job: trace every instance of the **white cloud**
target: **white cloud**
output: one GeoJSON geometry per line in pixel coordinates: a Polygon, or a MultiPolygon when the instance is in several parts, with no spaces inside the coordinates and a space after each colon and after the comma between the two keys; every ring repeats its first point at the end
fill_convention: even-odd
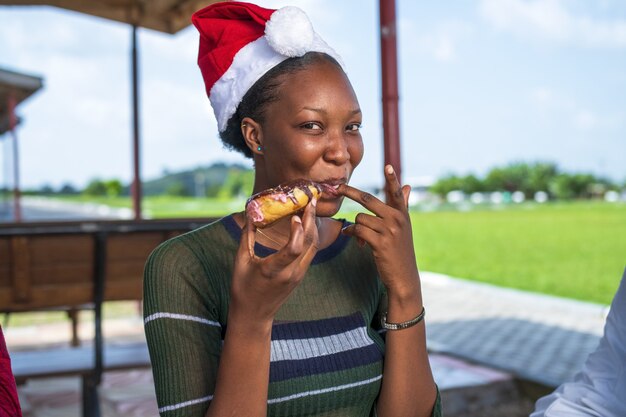
{"type": "Polygon", "coordinates": [[[183,63],[195,63],[198,55],[198,41],[199,37],[195,28],[190,26],[178,33],[173,35],[152,31],[142,31],[141,40],[141,53],[146,55],[151,54],[158,58],[161,62],[165,62],[169,61],[183,63]]]}
{"type": "Polygon", "coordinates": [[[573,44],[587,47],[626,48],[626,19],[601,20],[574,14],[567,7],[569,3],[562,0],[482,0],[480,4],[480,14],[495,27],[500,30],[510,32],[521,37],[573,44]]]}
{"type": "Polygon", "coordinates": [[[194,89],[171,80],[155,80],[146,80],[142,98],[144,102],[143,111],[151,123],[145,127],[146,135],[152,135],[153,139],[168,144],[172,144],[172,138],[176,138],[177,142],[188,140],[185,133],[193,133],[187,131],[186,121],[209,119],[211,110],[203,89],[194,89]]]}
{"type": "Polygon", "coordinates": [[[567,124],[576,129],[584,131],[595,130],[617,130],[623,128],[624,120],[624,114],[613,112],[608,113],[593,109],[589,106],[572,99],[563,94],[546,87],[538,87],[529,92],[529,97],[532,104],[542,114],[550,119],[563,121],[561,123],[567,124]]]}
{"type": "Polygon", "coordinates": [[[596,127],[598,123],[598,117],[593,113],[587,110],[580,110],[575,113],[574,119],[574,125],[578,128],[582,130],[588,130],[592,129],[596,127]]]}
{"type": "Polygon", "coordinates": [[[448,36],[443,36],[436,40],[434,47],[434,54],[436,58],[440,61],[452,61],[455,57],[455,46],[454,42],[448,36]]]}
{"type": "Polygon", "coordinates": [[[411,46],[404,53],[416,51],[420,53],[431,57],[440,62],[450,62],[455,61],[458,57],[459,45],[463,39],[472,32],[472,28],[466,23],[458,21],[452,21],[442,22],[434,28],[425,30],[417,28],[413,20],[401,16],[398,23],[400,32],[399,37],[402,44],[411,46]]]}
{"type": "Polygon", "coordinates": [[[549,104],[553,100],[553,95],[552,91],[544,87],[540,87],[533,90],[530,95],[532,99],[536,104],[543,105],[549,104]]]}

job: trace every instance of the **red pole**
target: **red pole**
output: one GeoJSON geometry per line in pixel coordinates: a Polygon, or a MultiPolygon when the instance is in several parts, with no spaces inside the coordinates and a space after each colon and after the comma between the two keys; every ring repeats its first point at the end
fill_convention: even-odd
{"type": "Polygon", "coordinates": [[[19,174],[19,163],[18,142],[15,128],[17,124],[17,118],[15,114],[16,100],[14,95],[11,91],[8,96],[7,103],[9,119],[9,129],[13,142],[13,156],[14,178],[14,218],[15,222],[22,222],[22,217],[20,199],[19,174]]]}
{"type": "Polygon", "coordinates": [[[398,86],[397,54],[396,37],[396,14],[395,0],[379,0],[380,26],[381,52],[383,129],[384,135],[384,163],[393,165],[400,183],[402,170],[400,152],[400,135],[398,101],[399,101],[398,86]]]}
{"type": "Polygon", "coordinates": [[[133,125],[133,180],[131,190],[133,200],[134,214],[135,220],[140,220],[142,216],[141,213],[141,198],[142,196],[140,174],[140,159],[139,155],[140,149],[139,113],[138,72],[137,32],[137,26],[133,24],[132,29],[132,91],[133,125]]]}

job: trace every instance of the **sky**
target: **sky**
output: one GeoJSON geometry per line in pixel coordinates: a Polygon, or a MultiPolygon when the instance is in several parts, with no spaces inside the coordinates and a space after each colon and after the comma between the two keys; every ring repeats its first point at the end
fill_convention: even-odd
{"type": "MultiPolygon", "coordinates": [[[[490,168],[514,162],[553,162],[566,172],[587,172],[622,182],[626,181],[626,4],[621,0],[458,0],[453,2],[397,0],[402,170],[405,182],[416,183],[450,173],[484,175],[490,168]]],[[[68,182],[80,187],[93,178],[118,178],[128,183],[132,177],[130,57],[131,28],[127,25],[49,7],[5,7],[0,7],[0,67],[43,77],[45,87],[17,108],[23,122],[18,131],[22,187],[60,186],[68,182]]],[[[191,26],[172,36],[141,28],[140,32],[141,173],[144,180],[158,177],[165,171],[177,171],[222,161],[252,164],[238,154],[223,149],[197,64],[198,34],[191,26]]],[[[288,2],[307,11],[317,32],[342,56],[364,114],[362,131],[366,155],[352,177],[354,186],[376,186],[382,184],[382,132],[378,18],[377,0],[295,0],[288,2]]],[[[0,185],[11,184],[10,142],[5,134],[0,142],[0,185]]],[[[286,1],[264,0],[256,3],[275,9],[286,1]]]]}

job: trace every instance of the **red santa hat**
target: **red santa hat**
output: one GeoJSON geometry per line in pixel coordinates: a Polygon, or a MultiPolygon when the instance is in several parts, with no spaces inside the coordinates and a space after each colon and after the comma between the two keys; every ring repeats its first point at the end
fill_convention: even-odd
{"type": "Polygon", "coordinates": [[[290,57],[299,57],[309,52],[319,52],[328,54],[335,59],[343,66],[341,59],[335,51],[323,41],[313,28],[311,23],[305,13],[297,7],[288,6],[275,10],[263,8],[253,4],[235,1],[228,1],[211,5],[193,14],[192,21],[200,33],[198,64],[201,70],[209,98],[215,114],[220,132],[225,130],[228,121],[235,112],[243,97],[256,81],[272,68],[290,57]]]}

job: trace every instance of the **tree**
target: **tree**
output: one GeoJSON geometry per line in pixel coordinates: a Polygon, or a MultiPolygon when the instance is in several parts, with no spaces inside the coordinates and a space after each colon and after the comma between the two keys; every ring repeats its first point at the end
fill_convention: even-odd
{"type": "Polygon", "coordinates": [[[523,191],[526,193],[526,197],[532,197],[537,191],[548,191],[550,182],[558,175],[558,169],[556,164],[552,163],[540,163],[542,162],[533,164],[531,167],[528,180],[528,189],[523,191]]]}
{"type": "Polygon", "coordinates": [[[217,195],[218,197],[227,199],[230,198],[243,195],[250,195],[252,191],[254,182],[254,171],[250,170],[243,170],[239,168],[234,168],[229,170],[228,174],[222,186],[217,195]]]}
{"type": "Polygon", "coordinates": [[[73,185],[69,183],[64,183],[59,190],[59,193],[62,194],[69,195],[76,194],[79,192],[78,191],[73,185]]]}
{"type": "Polygon", "coordinates": [[[441,197],[445,197],[450,191],[460,190],[462,186],[462,182],[461,178],[453,174],[449,174],[439,179],[431,186],[430,191],[441,196],[441,197]]]}
{"type": "Polygon", "coordinates": [[[103,196],[107,195],[107,188],[105,182],[101,180],[96,178],[91,180],[83,191],[84,194],[90,196],[103,196]]]}
{"type": "Polygon", "coordinates": [[[491,170],[487,175],[485,182],[486,189],[490,191],[507,191],[511,192],[518,191],[525,191],[529,189],[527,182],[529,177],[530,167],[525,163],[513,163],[501,168],[497,167],[491,170]]]}
{"type": "Polygon", "coordinates": [[[112,180],[105,181],[104,184],[106,188],[106,195],[110,197],[117,197],[121,195],[123,188],[123,186],[120,180],[116,179],[110,179],[112,180]]]}
{"type": "Polygon", "coordinates": [[[488,173],[484,181],[484,186],[487,191],[501,191],[505,189],[506,180],[506,176],[504,171],[500,168],[492,168],[488,173]]]}
{"type": "Polygon", "coordinates": [[[49,195],[54,194],[54,190],[52,186],[48,184],[45,184],[40,188],[39,193],[43,195],[49,195]]]}
{"type": "Polygon", "coordinates": [[[597,183],[596,179],[593,175],[587,174],[570,174],[564,173],[555,177],[549,185],[549,192],[559,199],[589,198],[591,194],[593,184],[597,183]]]}
{"type": "Polygon", "coordinates": [[[222,188],[220,184],[210,184],[206,189],[206,196],[210,198],[212,198],[217,197],[221,189],[222,188]]]}
{"type": "Polygon", "coordinates": [[[548,186],[558,174],[558,169],[556,164],[548,162],[541,162],[531,163],[517,162],[501,167],[496,167],[490,170],[484,181],[484,186],[486,191],[510,191],[508,192],[522,191],[526,197],[532,197],[536,192],[548,190],[548,186]]]}
{"type": "Polygon", "coordinates": [[[460,190],[467,194],[471,194],[477,192],[485,191],[483,182],[474,175],[470,174],[464,177],[460,178],[460,190]]]}
{"type": "Polygon", "coordinates": [[[173,196],[188,196],[191,194],[190,193],[186,186],[180,181],[175,181],[177,182],[173,182],[169,185],[168,186],[166,190],[166,195],[173,196]]]}

